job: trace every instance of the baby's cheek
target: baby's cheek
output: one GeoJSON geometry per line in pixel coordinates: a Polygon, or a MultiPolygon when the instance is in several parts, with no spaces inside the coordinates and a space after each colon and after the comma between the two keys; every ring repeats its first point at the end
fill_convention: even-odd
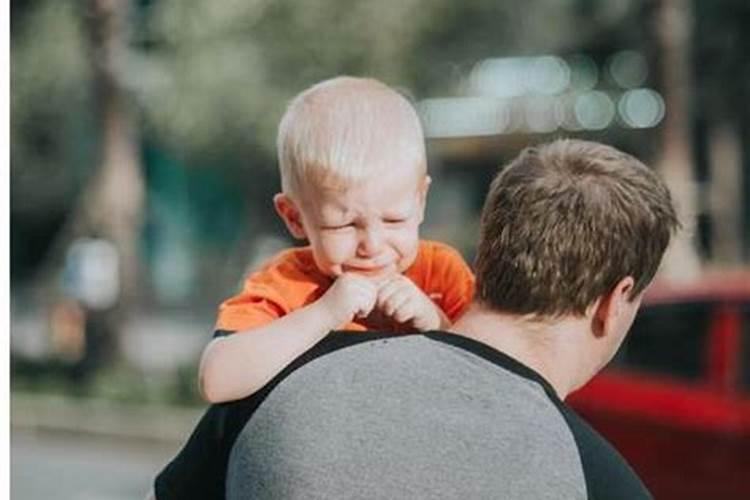
{"type": "Polygon", "coordinates": [[[401,267],[408,267],[416,257],[418,250],[419,243],[418,232],[415,227],[413,231],[404,232],[395,242],[395,246],[401,261],[401,267]]]}
{"type": "Polygon", "coordinates": [[[323,254],[325,254],[327,260],[332,264],[341,264],[346,262],[354,252],[354,246],[345,238],[331,238],[321,241],[321,249],[323,254]]]}

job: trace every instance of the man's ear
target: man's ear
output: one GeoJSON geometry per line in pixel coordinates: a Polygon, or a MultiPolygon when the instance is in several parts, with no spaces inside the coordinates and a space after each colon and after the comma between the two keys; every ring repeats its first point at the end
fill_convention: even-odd
{"type": "Polygon", "coordinates": [[[306,239],[306,234],[302,221],[301,213],[295,202],[290,197],[283,193],[277,193],[273,199],[274,205],[277,213],[284,222],[291,235],[297,239],[306,239]]]}
{"type": "Polygon", "coordinates": [[[630,315],[633,306],[631,296],[635,284],[634,280],[631,276],[627,276],[619,281],[613,289],[608,293],[598,298],[597,300],[589,309],[593,312],[592,319],[592,331],[596,337],[601,337],[614,334],[619,333],[623,326],[623,321],[627,321],[626,330],[632,318],[625,318],[624,315],[630,315]]]}

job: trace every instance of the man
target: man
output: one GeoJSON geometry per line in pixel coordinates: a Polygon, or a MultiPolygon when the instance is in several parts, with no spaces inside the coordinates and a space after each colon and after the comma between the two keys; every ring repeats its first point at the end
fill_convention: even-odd
{"type": "Polygon", "coordinates": [[[563,403],[565,397],[590,379],[612,358],[634,319],[643,291],[652,279],[678,222],[666,187],[651,170],[632,157],[605,145],[584,141],[562,140],[521,152],[493,181],[483,210],[476,265],[477,297],[467,313],[453,325],[451,333],[438,331],[389,339],[375,333],[354,335],[334,333],[284,371],[261,392],[208,418],[178,459],[156,480],[165,494],[180,486],[179,469],[202,453],[201,461],[212,466],[190,474],[221,485],[226,475],[226,498],[467,498],[556,499],[578,498],[637,499],[651,496],[617,452],[563,403]]]}

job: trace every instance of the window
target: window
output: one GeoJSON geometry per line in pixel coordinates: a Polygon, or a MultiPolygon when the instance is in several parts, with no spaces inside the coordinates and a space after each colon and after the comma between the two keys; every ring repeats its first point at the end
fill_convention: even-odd
{"type": "Polygon", "coordinates": [[[703,302],[647,305],[641,308],[628,335],[613,362],[613,367],[635,371],[662,375],[689,380],[699,380],[705,373],[705,363],[711,318],[712,304],[703,302]]]}

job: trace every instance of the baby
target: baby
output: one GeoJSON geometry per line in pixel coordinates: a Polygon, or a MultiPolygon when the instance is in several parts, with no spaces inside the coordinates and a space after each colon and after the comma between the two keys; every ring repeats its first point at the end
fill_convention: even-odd
{"type": "Polygon", "coordinates": [[[429,183],[423,133],[416,111],[401,94],[373,79],[339,77],[316,84],[293,99],[281,121],[278,133],[278,150],[282,192],[273,197],[276,210],[293,237],[308,241],[308,246],[284,250],[246,280],[242,292],[220,305],[215,337],[203,351],[199,373],[201,393],[208,402],[217,403],[244,398],[254,393],[304,352],[334,329],[391,331],[397,333],[448,328],[472,301],[474,276],[457,251],[444,244],[420,240],[418,230],[423,218],[429,183]]]}

